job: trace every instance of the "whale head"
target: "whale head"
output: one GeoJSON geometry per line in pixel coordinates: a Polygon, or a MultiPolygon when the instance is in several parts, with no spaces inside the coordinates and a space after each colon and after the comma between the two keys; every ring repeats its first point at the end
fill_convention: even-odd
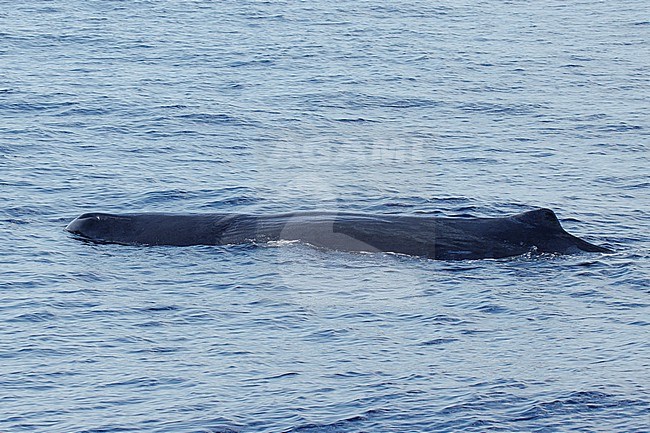
{"type": "Polygon", "coordinates": [[[123,239],[132,238],[137,230],[132,218],[127,215],[115,215],[104,213],[85,213],[75,219],[67,225],[66,230],[82,238],[93,240],[95,242],[114,242],[119,243],[123,239]]]}
{"type": "Polygon", "coordinates": [[[216,214],[212,216],[180,215],[160,213],[137,213],[116,215],[105,213],[85,213],[68,224],[66,230],[83,239],[98,243],[113,243],[127,245],[173,245],[180,246],[213,244],[217,243],[219,232],[218,227],[222,217],[216,214]]]}

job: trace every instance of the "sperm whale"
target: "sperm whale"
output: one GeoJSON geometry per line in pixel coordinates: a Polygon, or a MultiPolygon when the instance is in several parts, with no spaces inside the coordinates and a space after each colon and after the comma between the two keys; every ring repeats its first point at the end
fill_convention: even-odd
{"type": "Polygon", "coordinates": [[[567,254],[582,252],[612,252],[607,248],[594,245],[566,232],[552,210],[540,208],[511,216],[498,218],[452,217],[436,217],[422,214],[414,215],[302,212],[266,215],[238,214],[233,213],[203,214],[134,213],[128,214],[86,213],[73,220],[65,229],[81,238],[99,243],[112,243],[128,245],[166,245],[170,246],[223,245],[277,241],[297,241],[324,249],[354,252],[389,252],[443,260],[501,258],[521,255],[529,252],[567,254]]]}

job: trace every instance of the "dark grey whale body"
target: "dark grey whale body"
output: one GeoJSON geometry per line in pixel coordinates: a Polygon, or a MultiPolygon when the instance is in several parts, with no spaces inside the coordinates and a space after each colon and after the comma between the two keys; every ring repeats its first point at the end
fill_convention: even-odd
{"type": "Polygon", "coordinates": [[[113,243],[129,245],[160,245],[179,246],[202,245],[223,245],[277,241],[298,241],[322,248],[355,252],[389,252],[445,260],[500,258],[521,255],[529,252],[569,254],[580,252],[612,252],[608,249],[591,244],[568,233],[562,228],[554,212],[548,209],[538,209],[503,218],[452,218],[421,215],[371,215],[348,213],[329,213],[307,212],[260,216],[245,214],[193,214],[187,215],[148,213],[115,215],[103,213],[89,213],[79,216],[66,227],[68,231],[88,240],[100,243],[113,243]]]}

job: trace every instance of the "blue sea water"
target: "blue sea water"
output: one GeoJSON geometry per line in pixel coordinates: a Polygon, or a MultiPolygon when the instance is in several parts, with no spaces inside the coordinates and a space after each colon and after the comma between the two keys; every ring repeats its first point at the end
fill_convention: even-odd
{"type": "Polygon", "coordinates": [[[646,1],[402,1],[398,2],[338,1],[30,1],[0,1],[0,432],[646,432],[650,430],[650,105],[650,26],[646,1]],[[77,241],[62,229],[71,219],[86,211],[259,212],[314,210],[447,215],[503,216],[540,206],[553,208],[567,230],[617,253],[452,262],[440,262],[400,256],[323,251],[300,245],[172,248],[93,245],[77,241]]]}

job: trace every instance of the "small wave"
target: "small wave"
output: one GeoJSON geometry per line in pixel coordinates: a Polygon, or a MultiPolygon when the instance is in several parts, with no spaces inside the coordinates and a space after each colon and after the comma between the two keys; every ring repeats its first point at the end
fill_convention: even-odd
{"type": "Polygon", "coordinates": [[[358,431],[353,427],[357,424],[366,420],[366,418],[362,416],[354,416],[326,424],[310,423],[294,427],[286,431],[286,433],[345,433],[353,431],[358,431]]]}
{"type": "Polygon", "coordinates": [[[51,110],[55,110],[72,106],[77,104],[74,102],[50,102],[52,103],[44,102],[32,102],[30,103],[18,102],[16,103],[0,103],[0,111],[19,112],[33,112],[51,110]]]}
{"type": "Polygon", "coordinates": [[[617,124],[611,124],[603,126],[599,128],[601,131],[616,132],[624,132],[637,130],[641,130],[642,128],[641,126],[637,125],[632,125],[625,123],[621,123],[617,124]]]}
{"type": "Polygon", "coordinates": [[[56,316],[49,312],[44,311],[42,312],[28,313],[19,315],[6,321],[13,322],[29,322],[33,323],[40,322],[46,322],[55,320],[56,316]]]}
{"type": "Polygon", "coordinates": [[[174,116],[178,119],[189,121],[194,123],[213,124],[243,124],[244,122],[237,118],[226,114],[220,113],[215,114],[213,113],[195,113],[191,114],[185,114],[174,116]]]}
{"type": "Polygon", "coordinates": [[[518,416],[514,417],[512,421],[526,421],[553,418],[560,416],[583,414],[593,412],[597,412],[608,409],[627,408],[638,406],[643,406],[647,407],[647,403],[642,401],[633,401],[626,399],[621,399],[614,395],[605,393],[598,391],[577,391],[550,401],[544,401],[536,403],[527,409],[518,416]]]}
{"type": "Polygon", "coordinates": [[[359,117],[357,118],[340,118],[332,119],[337,122],[352,123],[362,123],[373,122],[377,122],[377,121],[369,119],[359,117]]]}
{"type": "Polygon", "coordinates": [[[437,339],[430,340],[420,343],[420,345],[425,346],[436,346],[451,343],[459,340],[456,338],[439,338],[437,339]]]}
{"type": "Polygon", "coordinates": [[[542,106],[534,104],[528,104],[508,105],[483,102],[476,103],[468,103],[460,105],[461,110],[474,113],[500,114],[515,115],[529,115],[538,110],[542,106]]]}

